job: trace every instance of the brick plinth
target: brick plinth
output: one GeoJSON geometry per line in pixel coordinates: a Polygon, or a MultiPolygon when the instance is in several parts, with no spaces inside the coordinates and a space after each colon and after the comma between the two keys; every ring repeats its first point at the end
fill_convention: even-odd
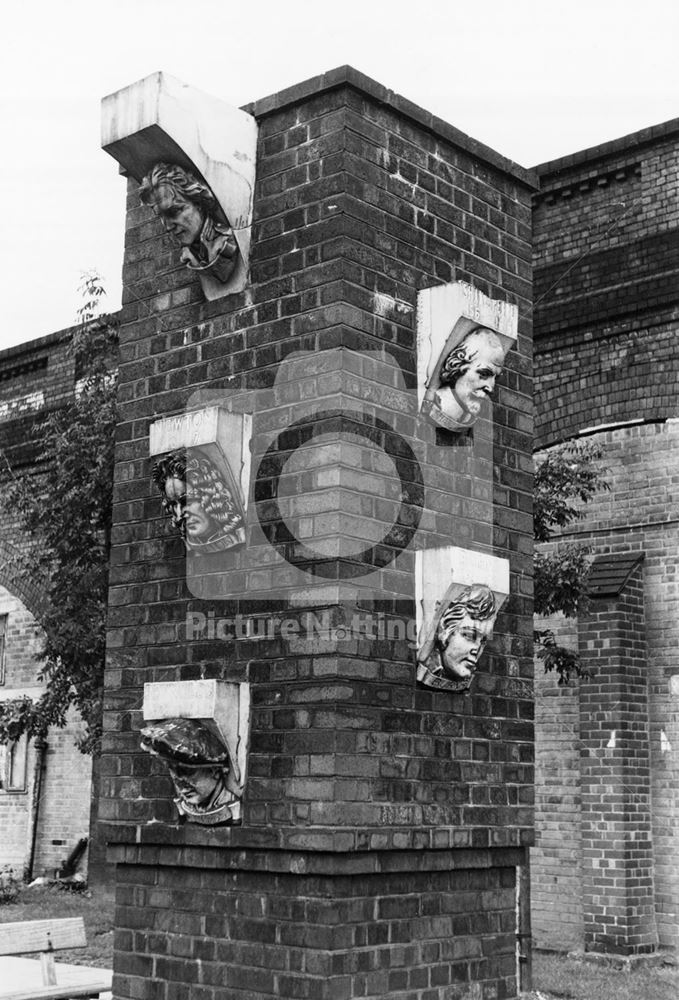
{"type": "Polygon", "coordinates": [[[589,614],[580,621],[579,645],[584,664],[595,674],[581,689],[580,716],[582,813],[581,820],[585,949],[628,955],[648,953],[658,945],[655,921],[648,725],[649,717],[642,570],[640,563],[617,598],[593,600],[589,614]]]}
{"type": "Polygon", "coordinates": [[[182,867],[182,849],[127,848],[119,851],[116,923],[118,947],[114,987],[117,995],[162,1000],[252,1000],[270,997],[334,1000],[355,997],[406,1000],[444,996],[449,1000],[486,996],[501,998],[515,996],[515,867],[523,852],[446,852],[388,855],[379,852],[359,856],[292,854],[269,857],[253,852],[201,852],[202,869],[182,867]]]}

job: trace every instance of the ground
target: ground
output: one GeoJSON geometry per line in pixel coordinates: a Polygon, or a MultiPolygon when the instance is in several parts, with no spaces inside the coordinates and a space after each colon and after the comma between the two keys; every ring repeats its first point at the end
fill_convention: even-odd
{"type": "Polygon", "coordinates": [[[536,953],[533,962],[533,983],[535,992],[528,994],[526,1000],[611,1000],[676,1000],[679,995],[679,970],[674,966],[663,966],[653,969],[640,969],[634,972],[619,971],[607,966],[601,966],[560,955],[536,953]]]}
{"type": "MultiPolygon", "coordinates": [[[[666,966],[629,973],[587,963],[564,956],[536,953],[533,960],[534,991],[524,995],[524,1000],[676,1000],[679,995],[679,969],[675,966],[666,966]]],[[[79,916],[84,918],[88,943],[85,949],[59,953],[59,961],[111,969],[113,946],[113,896],[100,890],[73,892],[54,887],[36,887],[21,890],[16,901],[0,904],[0,922],[79,916]]]]}
{"type": "Polygon", "coordinates": [[[57,887],[42,886],[23,889],[15,902],[6,902],[0,906],[0,924],[6,922],[82,916],[85,924],[87,943],[85,948],[71,951],[65,950],[58,953],[56,960],[72,964],[85,965],[110,969],[112,965],[113,941],[113,892],[105,893],[86,890],[76,892],[57,887]]]}

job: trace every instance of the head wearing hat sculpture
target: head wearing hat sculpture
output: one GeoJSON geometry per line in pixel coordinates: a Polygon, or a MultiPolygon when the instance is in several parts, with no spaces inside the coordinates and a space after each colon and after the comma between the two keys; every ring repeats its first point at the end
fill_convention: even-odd
{"type": "Polygon", "coordinates": [[[177,243],[183,247],[181,259],[191,269],[209,274],[224,285],[233,274],[238,260],[239,250],[231,228],[210,188],[189,171],[174,164],[158,162],[143,179],[138,193],[143,204],[151,205],[166,229],[177,243]]]}
{"type": "Polygon", "coordinates": [[[469,687],[486,644],[492,633],[497,613],[496,601],[492,590],[483,584],[474,584],[465,588],[441,613],[436,629],[434,639],[418,664],[418,680],[428,686],[458,690],[463,690],[469,687]]]}
{"type": "Polygon", "coordinates": [[[218,469],[209,459],[197,452],[189,453],[174,453],[160,460],[153,466],[152,477],[162,496],[162,507],[188,548],[209,551],[222,550],[241,543],[245,538],[244,520],[240,505],[218,469]]]}
{"type": "Polygon", "coordinates": [[[437,424],[450,430],[459,431],[471,427],[478,419],[485,401],[493,392],[496,379],[502,371],[506,349],[497,335],[492,330],[482,327],[477,327],[468,333],[463,339],[445,358],[439,370],[439,384],[431,409],[431,416],[437,424]]]}
{"type": "Polygon", "coordinates": [[[231,822],[240,800],[240,789],[225,745],[207,724],[200,720],[191,718],[170,718],[152,724],[141,730],[141,747],[167,764],[176,792],[175,803],[180,814],[190,820],[206,825],[231,822]]]}

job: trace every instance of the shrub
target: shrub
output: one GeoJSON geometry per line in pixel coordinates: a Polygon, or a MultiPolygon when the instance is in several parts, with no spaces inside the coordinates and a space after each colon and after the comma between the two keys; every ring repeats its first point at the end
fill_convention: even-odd
{"type": "Polygon", "coordinates": [[[23,884],[21,880],[10,866],[6,865],[0,869],[0,905],[9,904],[16,902],[23,884]]]}

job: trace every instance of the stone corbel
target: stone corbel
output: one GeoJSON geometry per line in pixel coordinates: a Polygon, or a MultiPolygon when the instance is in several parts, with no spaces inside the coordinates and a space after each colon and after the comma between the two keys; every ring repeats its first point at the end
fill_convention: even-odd
{"type": "Polygon", "coordinates": [[[175,801],[179,814],[189,821],[205,825],[231,823],[241,819],[241,800],[246,779],[249,730],[250,699],[249,684],[212,680],[146,683],[144,687],[142,747],[162,760],[169,768],[177,794],[175,801]]]}
{"type": "Polygon", "coordinates": [[[122,172],[141,182],[157,164],[173,165],[187,171],[208,186],[219,206],[218,218],[209,219],[201,237],[203,250],[213,263],[203,263],[190,252],[186,255],[188,266],[197,271],[206,299],[213,299],[242,290],[247,283],[256,166],[257,124],[254,117],[214,97],[189,86],[162,72],[158,72],[102,99],[102,147],[121,164],[122,172]],[[233,238],[237,246],[236,264],[225,279],[225,264],[232,255],[227,242],[233,238]]]}
{"type": "Polygon", "coordinates": [[[453,546],[416,551],[416,610],[418,635],[417,680],[425,686],[456,691],[468,690],[486,642],[491,636],[496,618],[509,593],[509,562],[505,559],[453,546]]]}
{"type": "Polygon", "coordinates": [[[495,378],[500,374],[507,352],[517,342],[518,306],[487,297],[468,283],[458,281],[422,290],[418,294],[417,318],[418,380],[418,402],[421,411],[440,427],[459,433],[471,428],[483,411],[485,401],[493,387],[495,378]],[[493,374],[485,388],[481,379],[472,380],[479,363],[493,374]],[[451,361],[455,373],[451,375],[446,363],[457,348],[461,358],[451,361]],[[471,367],[471,376],[461,380],[471,367]]]}
{"type": "Polygon", "coordinates": [[[219,406],[209,406],[156,421],[150,427],[150,456],[156,459],[153,469],[153,478],[161,494],[163,507],[184,540],[187,548],[195,552],[207,552],[224,550],[244,543],[250,474],[252,416],[246,413],[232,413],[219,406]]]}

